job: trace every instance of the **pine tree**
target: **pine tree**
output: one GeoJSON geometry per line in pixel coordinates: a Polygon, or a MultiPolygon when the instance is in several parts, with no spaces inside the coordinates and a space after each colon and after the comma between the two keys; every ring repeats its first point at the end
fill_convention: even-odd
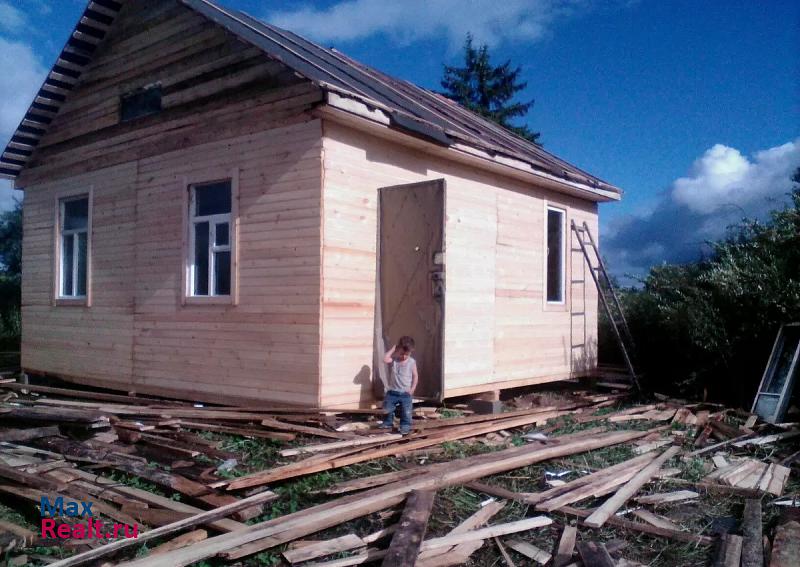
{"type": "Polygon", "coordinates": [[[465,60],[464,67],[444,66],[444,76],[440,85],[446,90],[442,94],[471,110],[537,144],[540,133],[531,131],[526,125],[518,126],[511,123],[514,118],[524,117],[534,103],[534,99],[527,102],[511,102],[516,93],[526,88],[528,82],[519,82],[520,66],[512,69],[510,60],[499,66],[493,66],[490,61],[488,46],[484,44],[476,48],[473,44],[472,34],[467,34],[464,50],[465,60]]]}

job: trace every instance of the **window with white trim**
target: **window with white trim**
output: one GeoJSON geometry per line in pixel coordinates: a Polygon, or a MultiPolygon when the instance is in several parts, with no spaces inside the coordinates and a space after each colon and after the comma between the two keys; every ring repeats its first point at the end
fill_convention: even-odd
{"type": "Polygon", "coordinates": [[[74,198],[64,199],[59,202],[59,254],[60,258],[58,294],[60,298],[87,298],[87,284],[89,212],[89,200],[88,195],[74,198]]]}
{"type": "Polygon", "coordinates": [[[196,297],[221,296],[230,296],[232,277],[231,245],[232,233],[231,227],[232,195],[232,185],[230,180],[190,185],[189,238],[189,264],[188,295],[196,297]]]}
{"type": "Polygon", "coordinates": [[[552,207],[547,207],[547,252],[546,275],[546,295],[548,303],[563,303],[565,298],[565,228],[566,224],[565,219],[566,215],[564,210],[552,207]]]}

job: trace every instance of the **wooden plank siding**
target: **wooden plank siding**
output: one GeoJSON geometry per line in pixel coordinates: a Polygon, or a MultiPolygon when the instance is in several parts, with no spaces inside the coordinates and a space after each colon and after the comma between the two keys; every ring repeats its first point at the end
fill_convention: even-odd
{"type": "Polygon", "coordinates": [[[581,255],[574,253],[567,241],[566,300],[564,305],[550,305],[545,302],[544,288],[546,208],[548,204],[566,209],[567,231],[571,220],[586,221],[597,238],[597,204],[534,187],[405,147],[326,119],[324,126],[321,399],[326,406],[371,402],[369,381],[373,350],[377,193],[379,187],[444,178],[447,186],[446,209],[445,397],[556,380],[582,374],[596,365],[597,294],[593,284],[571,284],[572,279],[589,278],[581,255]],[[585,316],[574,316],[578,308],[585,316]],[[577,341],[584,347],[572,348],[577,341]]]}
{"type": "Polygon", "coordinates": [[[102,386],[209,401],[246,401],[257,399],[314,406],[319,404],[321,122],[307,112],[323,100],[320,90],[175,2],[147,0],[125,3],[108,40],[102,44],[16,184],[25,188],[22,358],[25,370],[102,386]],[[184,179],[216,178],[233,170],[238,172],[238,303],[225,305],[184,304],[182,300],[184,179]],[[57,192],[92,186],[92,299],[90,307],[54,305],[55,204],[57,192]],[[119,96],[124,93],[160,81],[163,94],[163,112],[124,123],[119,122],[119,96]]]}

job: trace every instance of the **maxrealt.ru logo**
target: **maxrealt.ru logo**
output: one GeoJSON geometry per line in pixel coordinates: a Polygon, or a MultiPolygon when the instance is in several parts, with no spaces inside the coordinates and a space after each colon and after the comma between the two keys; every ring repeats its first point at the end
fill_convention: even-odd
{"type": "Polygon", "coordinates": [[[79,501],[65,500],[60,496],[51,501],[48,497],[43,495],[40,502],[41,526],[41,538],[70,539],[99,539],[138,538],[138,525],[123,524],[117,523],[105,525],[100,519],[95,519],[92,508],[94,503],[89,501],[79,501]],[[61,523],[57,522],[56,518],[61,519],[61,523]]]}

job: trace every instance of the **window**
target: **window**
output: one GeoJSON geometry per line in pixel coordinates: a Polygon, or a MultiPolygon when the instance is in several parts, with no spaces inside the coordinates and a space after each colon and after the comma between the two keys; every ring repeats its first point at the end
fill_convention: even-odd
{"type": "Polygon", "coordinates": [[[133,92],[122,95],[120,99],[120,117],[123,122],[157,113],[162,110],[162,91],[160,85],[153,85],[133,92]]]}
{"type": "Polygon", "coordinates": [[[564,234],[565,230],[565,210],[547,207],[547,250],[546,283],[547,303],[564,303],[565,275],[565,264],[564,260],[565,254],[564,246],[565,240],[564,234]]]}
{"type": "Polygon", "coordinates": [[[89,199],[87,195],[82,197],[65,199],[59,202],[59,229],[60,233],[59,244],[60,268],[58,295],[62,298],[87,298],[87,287],[89,228],[89,199]]]}
{"type": "Polygon", "coordinates": [[[232,235],[231,224],[232,201],[231,180],[190,185],[189,218],[189,264],[188,295],[198,297],[221,296],[230,296],[232,280],[232,235]]]}

